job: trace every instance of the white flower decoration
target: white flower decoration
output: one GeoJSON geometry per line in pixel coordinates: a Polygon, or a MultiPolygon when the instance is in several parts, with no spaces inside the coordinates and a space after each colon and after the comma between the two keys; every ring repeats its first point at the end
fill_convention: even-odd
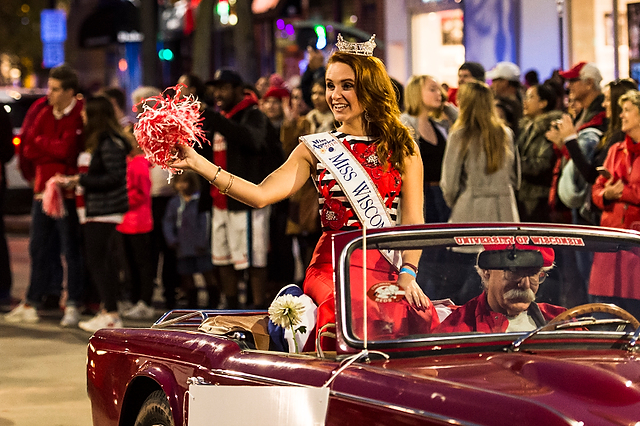
{"type": "Polygon", "coordinates": [[[301,334],[306,332],[306,327],[302,326],[295,330],[294,327],[302,322],[302,316],[305,311],[305,307],[298,296],[294,296],[289,294],[285,294],[275,299],[271,304],[268,310],[270,320],[275,324],[283,328],[290,328],[294,336],[294,340],[296,353],[298,353],[298,349],[297,342],[295,338],[295,334],[298,330],[301,334]]]}
{"type": "Polygon", "coordinates": [[[269,315],[272,322],[277,325],[286,328],[297,325],[301,322],[305,307],[298,297],[289,294],[285,294],[275,299],[270,306],[268,310],[269,315]]]}

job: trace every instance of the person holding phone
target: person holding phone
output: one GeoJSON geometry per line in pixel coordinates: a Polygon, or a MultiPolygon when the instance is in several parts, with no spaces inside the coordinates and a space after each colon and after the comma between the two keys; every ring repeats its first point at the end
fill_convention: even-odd
{"type": "Polygon", "coordinates": [[[561,118],[563,112],[555,110],[556,102],[556,94],[553,88],[547,84],[531,86],[527,89],[523,103],[524,117],[520,124],[520,129],[516,144],[520,157],[522,176],[521,186],[516,194],[520,219],[524,222],[551,222],[552,207],[548,201],[553,180],[554,168],[558,158],[554,145],[544,136],[550,126],[557,126],[556,121],[561,118]]]}
{"type": "Polygon", "coordinates": [[[603,166],[597,166],[596,169],[599,175],[603,176],[607,179],[610,179],[612,176],[610,172],[603,166]]]}
{"type": "MultiPolygon", "coordinates": [[[[610,147],[614,144],[624,140],[625,136],[621,129],[620,108],[618,102],[621,96],[630,91],[638,88],[637,83],[630,79],[620,79],[609,83],[603,88],[602,104],[606,118],[606,131],[595,145],[591,160],[580,147],[579,138],[571,137],[576,131],[568,116],[563,117],[547,134],[547,138],[553,141],[557,148],[562,150],[564,146],[572,161],[572,170],[576,170],[588,185],[593,185],[599,174],[597,167],[602,165],[610,147]]],[[[587,202],[582,207],[580,213],[586,220],[595,225],[600,223],[600,212],[587,202]]],[[[585,133],[585,137],[589,135],[585,133]]]]}
{"type": "Polygon", "coordinates": [[[592,201],[603,210],[601,221],[602,226],[640,230],[640,143],[640,92],[633,90],[623,95],[618,102],[622,110],[620,114],[621,128],[626,135],[624,140],[611,146],[602,168],[598,168],[600,175],[596,180],[592,190],[592,201]]]}

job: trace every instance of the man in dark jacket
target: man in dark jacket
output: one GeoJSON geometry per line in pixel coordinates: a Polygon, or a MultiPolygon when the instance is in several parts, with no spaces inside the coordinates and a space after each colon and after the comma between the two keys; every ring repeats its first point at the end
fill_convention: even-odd
{"type": "MultiPolygon", "coordinates": [[[[230,173],[254,183],[259,183],[284,161],[278,134],[267,118],[259,109],[257,99],[253,94],[245,93],[243,82],[239,74],[229,69],[221,69],[216,72],[213,80],[215,101],[217,109],[207,108],[203,114],[213,134],[213,162],[230,173]]],[[[267,273],[267,254],[269,246],[269,226],[270,208],[252,209],[246,205],[225,195],[212,185],[213,206],[212,223],[212,257],[222,289],[226,296],[229,309],[238,308],[237,288],[240,275],[248,269],[250,287],[252,291],[254,304],[261,307],[268,306],[267,273]]]]}

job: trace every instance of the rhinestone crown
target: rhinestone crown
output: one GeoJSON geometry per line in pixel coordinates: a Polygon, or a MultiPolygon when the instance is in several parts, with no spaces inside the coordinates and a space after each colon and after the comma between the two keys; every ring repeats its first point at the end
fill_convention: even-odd
{"type": "Polygon", "coordinates": [[[372,56],[374,50],[376,46],[375,39],[375,33],[368,41],[360,43],[356,43],[348,42],[344,40],[341,34],[338,34],[336,46],[340,52],[348,53],[357,55],[366,56],[372,56]]]}

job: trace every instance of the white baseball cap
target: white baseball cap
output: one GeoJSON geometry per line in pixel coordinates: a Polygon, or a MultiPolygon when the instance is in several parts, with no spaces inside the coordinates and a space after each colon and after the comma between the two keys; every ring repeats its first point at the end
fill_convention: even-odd
{"type": "Polygon", "coordinates": [[[497,63],[495,67],[486,73],[486,78],[490,80],[502,79],[519,82],[521,73],[520,68],[514,63],[505,61],[497,63]]]}
{"type": "Polygon", "coordinates": [[[603,78],[597,66],[593,63],[580,62],[572,68],[568,70],[559,72],[560,76],[568,80],[574,80],[581,79],[579,80],[593,79],[596,86],[599,86],[603,78]]]}

